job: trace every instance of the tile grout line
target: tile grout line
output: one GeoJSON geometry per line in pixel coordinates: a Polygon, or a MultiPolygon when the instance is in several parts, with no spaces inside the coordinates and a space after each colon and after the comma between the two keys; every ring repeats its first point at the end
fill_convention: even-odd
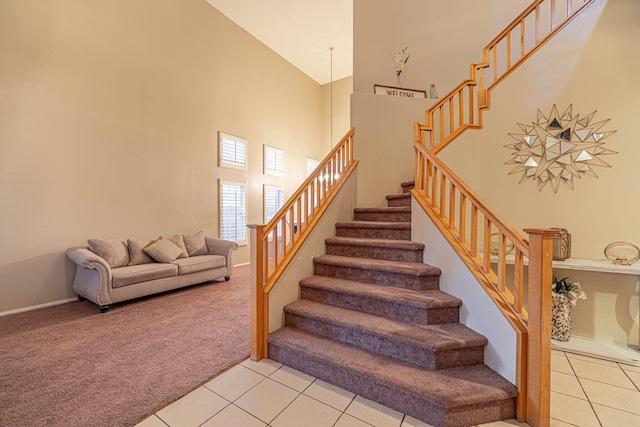
{"type": "Polygon", "coordinates": [[[602,427],[602,423],[596,412],[590,399],[589,396],[583,386],[579,376],[578,376],[572,363],[571,364],[571,360],[564,351],[564,355],[568,362],[571,368],[574,373],[574,375],[578,382],[584,394],[587,399],[587,401],[599,425],[602,427]]]}

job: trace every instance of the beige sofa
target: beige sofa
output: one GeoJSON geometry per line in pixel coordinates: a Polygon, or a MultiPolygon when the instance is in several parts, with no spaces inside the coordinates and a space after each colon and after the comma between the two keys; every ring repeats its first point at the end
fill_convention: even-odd
{"type": "Polygon", "coordinates": [[[76,268],[73,289],[80,299],[87,299],[98,305],[101,312],[107,311],[112,304],[178,288],[222,278],[228,281],[233,271],[232,253],[237,247],[237,243],[207,236],[200,232],[186,235],[178,235],[150,240],[88,239],[88,247],[73,247],[66,250],[67,257],[76,264],[76,268]]]}

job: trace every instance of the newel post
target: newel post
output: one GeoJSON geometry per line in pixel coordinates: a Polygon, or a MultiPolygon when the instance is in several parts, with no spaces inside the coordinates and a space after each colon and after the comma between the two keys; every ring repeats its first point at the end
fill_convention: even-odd
{"type": "Polygon", "coordinates": [[[550,387],[551,355],[551,310],[552,304],[551,287],[552,281],[553,237],[557,231],[550,229],[524,229],[529,235],[528,303],[528,316],[527,369],[526,382],[527,398],[526,421],[533,427],[548,427],[550,423],[550,387]]]}
{"type": "Polygon", "coordinates": [[[246,226],[250,229],[250,306],[251,310],[250,317],[250,358],[254,361],[258,361],[265,357],[267,350],[265,344],[266,340],[264,319],[266,315],[265,308],[265,302],[266,300],[263,287],[262,243],[263,239],[263,231],[264,225],[250,224],[246,226]]]}

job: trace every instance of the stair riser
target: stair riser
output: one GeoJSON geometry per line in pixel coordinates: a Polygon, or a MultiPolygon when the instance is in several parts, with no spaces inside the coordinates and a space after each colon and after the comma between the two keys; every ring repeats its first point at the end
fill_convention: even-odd
{"type": "Polygon", "coordinates": [[[336,229],[336,235],[340,237],[368,238],[377,239],[406,240],[411,240],[411,232],[410,228],[393,229],[383,228],[372,228],[350,227],[340,227],[336,229]]]}
{"type": "Polygon", "coordinates": [[[339,293],[326,290],[307,287],[301,284],[301,298],[381,316],[410,323],[425,324],[432,324],[451,323],[459,321],[459,311],[458,307],[431,308],[429,309],[406,305],[389,301],[382,301],[377,299],[353,295],[339,293]]]}
{"type": "Polygon", "coordinates": [[[404,207],[411,206],[411,197],[409,196],[407,197],[400,197],[388,198],[387,201],[387,206],[390,207],[404,207]]]}
{"type": "Polygon", "coordinates": [[[410,262],[419,263],[423,262],[423,250],[408,249],[390,248],[367,246],[349,245],[326,243],[326,253],[330,255],[335,255],[352,257],[369,258],[402,262],[410,262]]]}
{"type": "Polygon", "coordinates": [[[346,325],[330,323],[323,320],[285,312],[285,325],[322,336],[380,354],[420,366],[429,369],[439,369],[483,363],[484,351],[482,346],[447,350],[442,350],[438,352],[434,352],[423,346],[415,345],[402,341],[396,340],[389,336],[378,335],[369,331],[364,331],[356,327],[346,325]]]}
{"type": "Polygon", "coordinates": [[[335,265],[316,263],[314,269],[314,274],[322,276],[339,278],[362,282],[409,289],[416,290],[427,290],[439,288],[439,275],[427,275],[417,276],[393,272],[388,272],[335,265]]]}
{"type": "Polygon", "coordinates": [[[411,212],[354,212],[354,220],[359,221],[369,221],[392,222],[411,222],[411,212]]]}
{"type": "Polygon", "coordinates": [[[496,400],[473,406],[458,408],[453,411],[446,412],[446,408],[403,390],[398,390],[379,381],[375,378],[365,377],[349,370],[320,360],[315,360],[307,354],[302,354],[290,348],[271,343],[269,347],[269,358],[305,373],[401,412],[436,427],[462,427],[483,424],[497,420],[513,418],[515,411],[515,398],[496,400]]]}

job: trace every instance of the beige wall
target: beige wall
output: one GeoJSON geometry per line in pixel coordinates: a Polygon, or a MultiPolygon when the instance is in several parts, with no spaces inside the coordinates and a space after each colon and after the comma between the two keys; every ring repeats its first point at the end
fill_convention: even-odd
{"type": "MultiPolygon", "coordinates": [[[[207,234],[218,235],[218,179],[247,182],[248,223],[263,222],[262,195],[264,183],[283,186],[287,197],[305,177],[305,157],[322,159],[329,149],[329,139],[323,139],[326,121],[324,89],[201,0],[3,0],[0,9],[0,312],[52,302],[74,297],[70,286],[73,270],[63,254],[67,247],[84,244],[89,237],[148,238],[203,229],[207,234]],[[217,167],[217,131],[223,131],[249,139],[247,173],[217,167]],[[262,175],[262,144],[284,149],[286,174],[282,179],[262,175]]],[[[247,246],[236,251],[235,263],[247,262],[249,252],[247,246]]],[[[334,93],[334,99],[348,99],[349,88],[334,93]]]]}

